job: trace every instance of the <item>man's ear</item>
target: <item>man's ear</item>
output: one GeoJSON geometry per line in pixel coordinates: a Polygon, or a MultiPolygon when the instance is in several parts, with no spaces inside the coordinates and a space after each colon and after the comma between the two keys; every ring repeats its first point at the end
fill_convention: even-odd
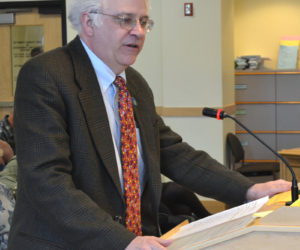
{"type": "Polygon", "coordinates": [[[82,31],[85,35],[91,37],[89,36],[93,36],[94,32],[94,26],[93,21],[90,16],[89,13],[85,12],[81,15],[81,17],[82,31]]]}

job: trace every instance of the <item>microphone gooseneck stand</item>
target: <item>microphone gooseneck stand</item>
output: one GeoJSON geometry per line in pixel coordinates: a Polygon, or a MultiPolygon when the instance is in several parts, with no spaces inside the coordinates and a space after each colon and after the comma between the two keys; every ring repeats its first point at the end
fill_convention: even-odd
{"type": "Polygon", "coordinates": [[[203,115],[206,116],[217,118],[219,120],[221,120],[225,118],[230,118],[244,129],[255,138],[263,145],[267,148],[283,162],[288,168],[292,175],[292,180],[291,197],[293,199],[285,204],[288,206],[290,205],[298,199],[299,193],[298,184],[295,173],[294,172],[292,168],[285,158],[279,154],[257,136],[249,129],[238,120],[236,118],[225,113],[222,109],[216,110],[208,108],[204,108],[203,111],[203,115]]]}

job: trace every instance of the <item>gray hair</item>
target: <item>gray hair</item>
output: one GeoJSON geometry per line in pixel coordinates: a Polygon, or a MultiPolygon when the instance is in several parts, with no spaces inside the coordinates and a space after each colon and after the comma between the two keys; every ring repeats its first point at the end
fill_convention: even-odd
{"type": "MultiPolygon", "coordinates": [[[[81,17],[82,13],[87,12],[91,12],[91,11],[100,9],[103,5],[104,0],[71,0],[71,2],[69,5],[69,11],[68,18],[71,23],[73,28],[79,33],[81,33],[82,26],[81,21],[81,17]]],[[[93,18],[93,23],[96,24],[99,22],[95,19],[99,17],[99,15],[91,15],[92,20],[93,18]]]]}
{"type": "MultiPolygon", "coordinates": [[[[82,29],[81,18],[82,13],[86,12],[90,12],[96,10],[102,9],[103,5],[104,5],[106,0],[71,0],[69,5],[68,18],[71,23],[73,28],[80,34],[82,29]]],[[[94,25],[98,26],[102,23],[100,21],[101,15],[91,15],[91,19],[93,20],[94,25]]],[[[144,0],[146,4],[147,9],[149,9],[149,0],[144,0]]]]}

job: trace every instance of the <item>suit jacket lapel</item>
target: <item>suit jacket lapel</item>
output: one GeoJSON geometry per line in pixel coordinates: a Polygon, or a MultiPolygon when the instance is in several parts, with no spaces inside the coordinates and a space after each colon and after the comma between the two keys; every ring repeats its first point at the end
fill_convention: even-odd
{"type": "Polygon", "coordinates": [[[122,192],[116,160],[114,148],[108,118],[106,111],[105,106],[98,81],[92,65],[89,58],[84,49],[80,41],[79,37],[76,37],[68,46],[73,62],[74,66],[75,78],[81,90],[79,95],[79,99],[86,117],[86,121],[96,148],[106,168],[117,188],[122,197],[122,192]]]}
{"type": "Polygon", "coordinates": [[[161,181],[159,165],[160,166],[159,160],[155,159],[151,156],[151,152],[153,152],[153,147],[156,147],[152,144],[154,140],[153,137],[153,125],[155,124],[150,124],[144,111],[142,107],[142,103],[139,105],[139,97],[142,98],[141,94],[139,92],[139,88],[135,85],[139,83],[134,82],[130,76],[130,72],[127,70],[126,72],[127,86],[133,100],[133,107],[136,123],[139,128],[141,137],[142,146],[144,154],[144,162],[146,170],[145,173],[145,188],[151,187],[152,197],[156,197],[158,199],[152,199],[152,205],[157,206],[159,205],[156,203],[160,201],[160,189],[161,181]]]}

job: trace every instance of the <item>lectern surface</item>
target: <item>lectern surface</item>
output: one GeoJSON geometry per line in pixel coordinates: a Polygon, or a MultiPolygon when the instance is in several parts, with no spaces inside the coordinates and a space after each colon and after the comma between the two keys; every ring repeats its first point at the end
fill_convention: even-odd
{"type": "MultiPolygon", "coordinates": [[[[300,207],[283,207],[285,200],[290,198],[290,191],[273,197],[264,207],[268,209],[272,208],[276,210],[260,220],[256,220],[246,226],[233,228],[236,224],[232,221],[216,226],[210,230],[200,231],[176,240],[167,248],[170,250],[180,249],[185,250],[208,249],[216,250],[221,249],[228,249],[232,250],[237,249],[247,250],[268,249],[276,249],[280,250],[287,249],[300,249],[300,207]],[[213,235],[218,230],[223,233],[213,235]],[[224,227],[229,227],[231,230],[224,230],[224,227]]],[[[252,215],[239,218],[241,224],[246,222],[248,218],[250,223],[252,215]]]]}

